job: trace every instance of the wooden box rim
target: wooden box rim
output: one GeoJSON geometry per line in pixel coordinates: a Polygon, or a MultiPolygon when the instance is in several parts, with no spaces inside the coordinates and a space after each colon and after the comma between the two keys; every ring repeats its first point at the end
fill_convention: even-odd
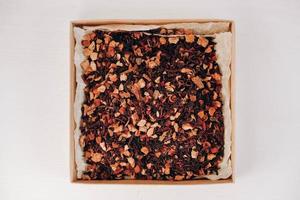
{"type": "Polygon", "coordinates": [[[231,183],[234,183],[235,179],[235,23],[233,20],[213,19],[156,19],[158,20],[148,19],[139,20],[133,19],[104,19],[106,20],[96,19],[89,20],[83,19],[85,20],[74,20],[70,22],[70,91],[69,104],[70,112],[69,116],[70,122],[69,136],[70,156],[70,179],[71,183],[98,184],[155,184],[176,185],[199,184],[231,183]],[[198,23],[217,22],[230,22],[230,30],[233,36],[232,39],[232,52],[230,68],[231,68],[230,85],[230,96],[231,118],[232,123],[231,142],[231,160],[233,172],[231,176],[227,179],[213,180],[204,179],[194,180],[179,181],[157,180],[83,180],[77,179],[76,172],[75,154],[74,133],[75,126],[74,115],[74,104],[76,85],[76,74],[74,62],[74,54],[75,40],[73,32],[73,27],[88,26],[92,26],[112,24],[136,24],[143,25],[156,24],[179,23],[191,23],[194,22],[198,23]]]}

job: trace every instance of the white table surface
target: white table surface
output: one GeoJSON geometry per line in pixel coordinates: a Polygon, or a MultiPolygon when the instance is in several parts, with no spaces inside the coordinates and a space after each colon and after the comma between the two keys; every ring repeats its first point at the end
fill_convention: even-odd
{"type": "Polygon", "coordinates": [[[156,0],[148,1],[136,0],[127,2],[120,0],[54,1],[0,0],[0,89],[1,93],[0,130],[0,200],[21,199],[39,200],[44,199],[70,199],[74,200],[93,199],[118,199],[125,200],[141,199],[208,199],[212,200],[255,199],[300,199],[300,71],[300,1],[295,0],[279,1],[264,0],[246,1],[233,0],[225,1],[177,1],[173,0],[163,1],[156,0]],[[236,21],[237,35],[237,69],[236,73],[237,77],[237,132],[236,136],[237,152],[237,178],[235,184],[178,186],[120,185],[90,185],[70,184],[69,179],[68,101],[69,91],[69,20],[85,18],[136,18],[140,19],[153,18],[217,18],[232,19],[236,21]]]}

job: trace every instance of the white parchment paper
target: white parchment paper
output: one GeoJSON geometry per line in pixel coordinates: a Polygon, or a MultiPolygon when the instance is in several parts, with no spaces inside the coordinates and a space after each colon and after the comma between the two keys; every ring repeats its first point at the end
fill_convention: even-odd
{"type": "Polygon", "coordinates": [[[81,77],[82,71],[80,64],[85,58],[83,54],[83,47],[81,42],[83,35],[97,29],[101,30],[112,31],[122,30],[125,31],[139,31],[155,29],[160,27],[164,27],[168,29],[178,28],[185,29],[192,29],[196,35],[212,35],[215,39],[216,45],[217,63],[219,64],[222,74],[222,88],[221,92],[223,97],[223,110],[225,131],[224,132],[224,157],[220,165],[219,174],[217,175],[209,175],[204,177],[212,180],[228,178],[232,173],[230,156],[231,152],[231,117],[229,104],[230,102],[230,89],[229,87],[230,71],[232,36],[229,30],[229,23],[225,22],[210,22],[208,23],[176,23],[161,25],[121,25],[119,24],[95,26],[84,26],[83,28],[75,27],[74,32],[75,42],[76,40],[75,48],[74,61],[76,69],[76,80],[77,84],[74,107],[74,115],[76,126],[74,133],[75,147],[75,158],[77,173],[77,178],[81,178],[83,170],[85,170],[86,164],[83,158],[83,152],[79,144],[79,138],[81,134],[79,127],[81,115],[81,106],[84,100],[84,90],[85,85],[81,77]]]}
{"type": "Polygon", "coordinates": [[[86,34],[86,30],[79,28],[75,27],[74,29],[75,45],[74,58],[74,62],[76,69],[76,81],[77,85],[75,93],[74,109],[75,129],[74,133],[75,149],[75,159],[77,174],[77,178],[81,178],[83,170],[84,172],[86,165],[86,164],[83,158],[83,152],[79,144],[79,140],[81,133],[80,129],[79,129],[81,117],[81,108],[82,104],[84,101],[84,90],[85,84],[82,79],[81,77],[82,73],[82,69],[80,65],[80,64],[84,59],[85,61],[85,57],[83,54],[83,47],[81,44],[82,37],[86,34]]]}

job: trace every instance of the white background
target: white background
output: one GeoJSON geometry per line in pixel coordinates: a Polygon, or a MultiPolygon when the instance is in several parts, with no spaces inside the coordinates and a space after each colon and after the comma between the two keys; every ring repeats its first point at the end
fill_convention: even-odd
{"type": "Polygon", "coordinates": [[[40,0],[32,1],[0,0],[0,126],[0,200],[15,199],[50,199],[70,199],[74,200],[93,199],[119,199],[123,200],[144,199],[216,199],[220,200],[249,199],[300,199],[300,63],[300,1],[293,0],[281,1],[258,1],[225,0],[217,1],[208,0],[202,1],[176,0],[162,1],[155,0],[147,1],[137,0],[128,2],[111,0],[106,1],[94,0],[44,1],[40,0]],[[237,132],[236,136],[237,152],[237,179],[235,184],[178,186],[120,185],[90,185],[70,184],[69,179],[68,101],[69,93],[69,20],[85,18],[134,18],[138,19],[149,18],[222,18],[235,20],[237,31],[237,68],[236,72],[237,78],[236,86],[237,100],[237,132]]]}

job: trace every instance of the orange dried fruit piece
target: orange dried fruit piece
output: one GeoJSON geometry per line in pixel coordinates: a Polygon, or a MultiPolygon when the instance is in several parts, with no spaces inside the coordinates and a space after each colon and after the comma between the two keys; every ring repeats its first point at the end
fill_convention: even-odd
{"type": "Polygon", "coordinates": [[[169,37],[168,40],[170,44],[178,44],[176,43],[180,40],[179,39],[178,37],[169,37]]]}
{"type": "Polygon", "coordinates": [[[199,37],[197,43],[201,46],[205,48],[208,44],[208,40],[204,37],[199,37]]]}
{"type": "Polygon", "coordinates": [[[102,158],[102,154],[100,153],[93,153],[92,156],[91,160],[94,162],[100,162],[102,158]]]}
{"type": "Polygon", "coordinates": [[[146,147],[142,147],[141,150],[141,152],[145,154],[146,156],[149,152],[149,149],[146,147]]]}
{"type": "Polygon", "coordinates": [[[204,115],[204,111],[199,111],[197,115],[202,119],[203,118],[205,114],[204,115]]]}
{"type": "Polygon", "coordinates": [[[194,42],[195,38],[196,37],[192,34],[188,34],[190,35],[185,35],[185,39],[187,43],[191,43],[194,42]]]}
{"type": "Polygon", "coordinates": [[[164,37],[160,37],[159,41],[161,42],[159,43],[163,45],[166,44],[167,41],[166,40],[164,37]]]}
{"type": "Polygon", "coordinates": [[[212,116],[213,116],[216,110],[214,107],[210,107],[209,110],[209,115],[212,116]]]}
{"type": "Polygon", "coordinates": [[[199,76],[196,76],[191,79],[193,83],[197,86],[197,88],[201,89],[205,87],[204,86],[202,82],[202,81],[199,76]]]}

